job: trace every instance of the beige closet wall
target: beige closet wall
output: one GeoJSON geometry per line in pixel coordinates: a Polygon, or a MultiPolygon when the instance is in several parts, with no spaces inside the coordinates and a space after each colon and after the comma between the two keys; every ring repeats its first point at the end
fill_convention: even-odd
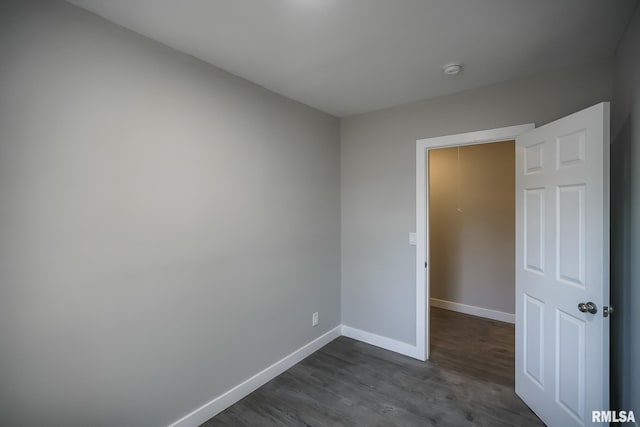
{"type": "Polygon", "coordinates": [[[431,297],[442,300],[510,313],[514,313],[515,268],[514,263],[515,231],[515,215],[514,170],[515,166],[514,141],[459,147],[455,147],[429,151],[430,198],[430,251],[431,297]]]}

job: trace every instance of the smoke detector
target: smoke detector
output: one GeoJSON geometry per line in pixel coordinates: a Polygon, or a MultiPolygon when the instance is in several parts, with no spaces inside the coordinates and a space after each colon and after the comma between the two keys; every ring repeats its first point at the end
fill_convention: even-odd
{"type": "Polygon", "coordinates": [[[443,68],[445,74],[448,75],[455,75],[461,72],[462,66],[460,63],[448,63],[450,64],[446,64],[443,68]]]}

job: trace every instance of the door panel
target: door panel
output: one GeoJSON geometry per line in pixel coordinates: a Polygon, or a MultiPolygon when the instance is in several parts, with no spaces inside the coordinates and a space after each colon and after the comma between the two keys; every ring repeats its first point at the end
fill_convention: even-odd
{"type": "Polygon", "coordinates": [[[524,311],[524,323],[523,327],[525,332],[524,350],[523,354],[524,360],[524,370],[528,377],[544,391],[544,303],[530,296],[525,294],[524,311]]]}
{"type": "Polygon", "coordinates": [[[575,349],[585,349],[585,322],[568,313],[557,310],[556,322],[557,334],[556,357],[556,399],[562,409],[569,415],[573,417],[582,424],[584,423],[584,352],[575,349]]]}
{"type": "Polygon", "coordinates": [[[559,186],[557,190],[557,231],[556,235],[557,275],[558,280],[584,288],[585,266],[585,245],[585,209],[584,204],[586,188],[584,184],[579,185],[559,186]]]}
{"type": "Polygon", "coordinates": [[[521,135],[516,142],[516,391],[547,425],[564,427],[591,425],[591,410],[608,410],[609,370],[609,319],[603,317],[602,307],[609,304],[608,252],[609,232],[608,205],[609,104],[602,103],[521,135]],[[593,302],[597,308],[596,314],[578,310],[578,303],[593,302]]]}
{"type": "Polygon", "coordinates": [[[544,238],[545,233],[544,228],[544,210],[545,190],[542,188],[525,189],[524,204],[523,212],[525,216],[524,221],[524,227],[523,246],[525,264],[524,268],[530,271],[544,274],[545,243],[544,238]]]}

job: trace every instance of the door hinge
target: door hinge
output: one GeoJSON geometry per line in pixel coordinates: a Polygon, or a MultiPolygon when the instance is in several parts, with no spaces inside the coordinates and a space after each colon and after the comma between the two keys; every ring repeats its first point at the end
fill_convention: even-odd
{"type": "Polygon", "coordinates": [[[603,317],[609,317],[614,311],[614,310],[613,306],[604,306],[603,309],[603,317]]]}
{"type": "Polygon", "coordinates": [[[424,267],[427,268],[427,264],[428,265],[426,261],[425,260],[424,267]]]}

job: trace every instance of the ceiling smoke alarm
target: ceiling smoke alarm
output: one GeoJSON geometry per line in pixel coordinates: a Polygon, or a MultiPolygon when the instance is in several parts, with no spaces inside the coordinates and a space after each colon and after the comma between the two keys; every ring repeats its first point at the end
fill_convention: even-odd
{"type": "Polygon", "coordinates": [[[443,67],[444,73],[447,75],[454,75],[459,74],[462,68],[462,65],[458,63],[449,63],[443,67]]]}

